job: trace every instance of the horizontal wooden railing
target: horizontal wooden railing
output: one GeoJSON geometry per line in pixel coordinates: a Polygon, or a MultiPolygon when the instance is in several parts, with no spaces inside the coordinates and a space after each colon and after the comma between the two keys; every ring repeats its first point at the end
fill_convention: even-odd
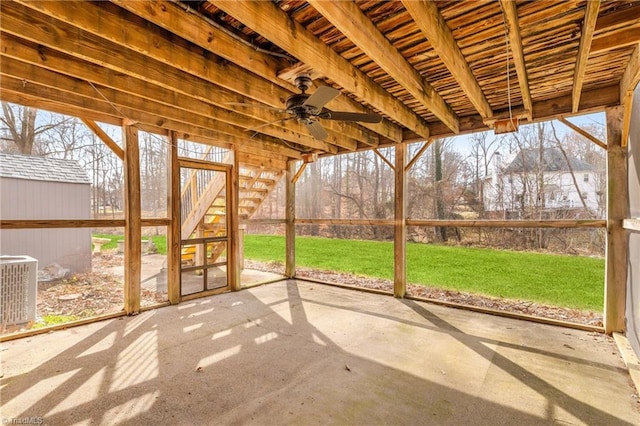
{"type": "MultiPolygon", "coordinates": [[[[593,220],[450,220],[428,219],[406,219],[406,226],[463,227],[496,228],[606,228],[606,221],[601,219],[593,220]]],[[[394,219],[352,219],[296,218],[294,223],[299,224],[340,225],[361,225],[384,226],[390,226],[395,224],[394,219]]]]}
{"type": "MultiPolygon", "coordinates": [[[[69,220],[0,220],[0,229],[25,229],[48,228],[96,228],[125,227],[125,219],[87,219],[75,220],[71,219],[69,220]]],[[[142,227],[165,226],[170,225],[170,219],[166,218],[150,218],[141,220],[142,227]]]]}
{"type": "Polygon", "coordinates": [[[624,220],[623,221],[623,228],[629,231],[636,232],[640,232],[640,218],[629,218],[624,220]]]}

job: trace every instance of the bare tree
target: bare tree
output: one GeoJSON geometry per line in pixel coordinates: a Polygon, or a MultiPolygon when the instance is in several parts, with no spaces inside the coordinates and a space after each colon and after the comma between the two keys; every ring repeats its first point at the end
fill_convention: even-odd
{"type": "Polygon", "coordinates": [[[1,139],[5,141],[13,143],[14,148],[20,153],[29,155],[33,153],[38,136],[59,125],[66,120],[37,125],[38,110],[34,108],[11,104],[6,102],[1,102],[3,115],[0,117],[0,121],[3,125],[1,139]]]}

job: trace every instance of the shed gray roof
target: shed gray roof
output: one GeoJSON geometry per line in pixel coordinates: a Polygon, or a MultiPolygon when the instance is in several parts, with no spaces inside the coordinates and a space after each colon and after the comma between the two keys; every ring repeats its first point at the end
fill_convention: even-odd
{"type": "Polygon", "coordinates": [[[81,167],[77,161],[72,160],[15,154],[0,153],[0,177],[29,180],[71,183],[90,184],[90,181],[85,170],[81,167]]]}

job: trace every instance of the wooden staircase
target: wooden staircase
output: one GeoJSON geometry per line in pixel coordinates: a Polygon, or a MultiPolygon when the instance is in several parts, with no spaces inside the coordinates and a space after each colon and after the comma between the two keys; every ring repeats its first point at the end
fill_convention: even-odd
{"type": "MultiPolygon", "coordinates": [[[[194,170],[185,184],[181,193],[181,236],[183,240],[191,238],[204,238],[218,236],[224,236],[226,232],[226,218],[227,208],[226,204],[225,173],[206,170],[194,170]]],[[[268,170],[263,167],[241,166],[239,172],[240,187],[239,200],[239,220],[247,220],[253,215],[275,187],[284,173],[278,170],[268,170]]],[[[210,243],[206,255],[208,264],[215,263],[226,250],[226,245],[223,241],[219,243],[210,243]]],[[[193,265],[196,257],[205,255],[197,253],[196,245],[184,245],[181,254],[183,264],[193,265]]]]}

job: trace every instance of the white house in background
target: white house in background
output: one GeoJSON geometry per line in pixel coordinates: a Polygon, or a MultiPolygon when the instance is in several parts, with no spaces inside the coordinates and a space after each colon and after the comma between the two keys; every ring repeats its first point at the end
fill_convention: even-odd
{"type": "Polygon", "coordinates": [[[559,211],[571,212],[575,216],[584,211],[584,205],[592,213],[599,216],[604,208],[605,183],[603,174],[604,170],[598,171],[591,165],[567,153],[567,159],[559,148],[545,148],[541,157],[539,149],[526,149],[504,157],[499,152],[495,154],[490,175],[484,178],[483,199],[485,211],[509,218],[518,218],[525,212],[533,210],[546,212],[559,211]]]}
{"type": "MultiPolygon", "coordinates": [[[[91,185],[86,172],[76,161],[44,157],[0,153],[0,215],[1,219],[26,220],[91,219],[91,185]]],[[[91,269],[91,228],[39,228],[37,229],[3,229],[0,233],[0,254],[13,256],[28,255],[38,260],[38,266],[41,269],[54,262],[74,272],[91,269]]]]}

